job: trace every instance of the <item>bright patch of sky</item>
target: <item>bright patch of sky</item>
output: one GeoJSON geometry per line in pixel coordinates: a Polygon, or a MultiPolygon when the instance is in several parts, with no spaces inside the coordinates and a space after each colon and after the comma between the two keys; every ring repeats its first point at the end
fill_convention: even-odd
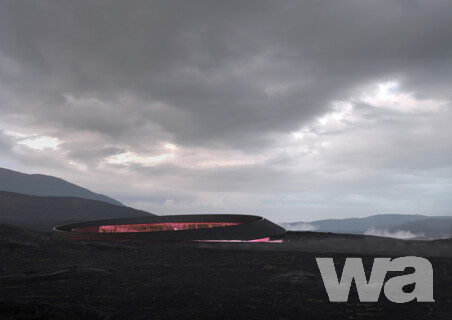
{"type": "Polygon", "coordinates": [[[441,108],[449,103],[449,101],[432,99],[416,99],[415,93],[409,92],[400,92],[398,89],[400,85],[399,81],[389,81],[387,82],[378,84],[377,89],[372,93],[364,93],[361,98],[362,101],[378,108],[382,108],[402,113],[425,113],[438,112],[441,108]]]}
{"type": "Polygon", "coordinates": [[[164,144],[164,148],[170,152],[161,154],[154,156],[141,155],[130,151],[124,152],[107,157],[105,161],[110,164],[128,165],[135,164],[145,166],[156,166],[161,163],[169,161],[174,159],[177,148],[175,145],[167,143],[168,144],[164,144]]]}

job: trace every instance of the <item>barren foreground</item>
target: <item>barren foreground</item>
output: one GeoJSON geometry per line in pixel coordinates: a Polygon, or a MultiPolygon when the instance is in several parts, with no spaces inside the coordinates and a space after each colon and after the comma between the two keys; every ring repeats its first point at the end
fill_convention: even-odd
{"type": "MultiPolygon", "coordinates": [[[[358,254],[290,251],[278,251],[276,247],[269,249],[258,244],[247,245],[247,250],[239,250],[239,245],[228,247],[211,245],[201,248],[194,244],[174,243],[104,242],[73,242],[57,239],[50,235],[37,233],[5,225],[0,225],[0,319],[272,319],[449,319],[452,311],[452,257],[429,257],[434,269],[434,291],[435,303],[416,303],[396,304],[387,300],[382,293],[379,303],[359,303],[356,291],[352,286],[349,303],[329,303],[314,257],[333,257],[340,271],[347,256],[363,257],[368,272],[375,256],[358,254]]],[[[325,241],[331,235],[325,234],[325,241]]]]}

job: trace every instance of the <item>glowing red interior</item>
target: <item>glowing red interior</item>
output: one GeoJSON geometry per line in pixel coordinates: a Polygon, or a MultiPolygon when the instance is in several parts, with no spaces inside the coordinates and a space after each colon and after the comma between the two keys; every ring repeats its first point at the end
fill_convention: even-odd
{"type": "Polygon", "coordinates": [[[249,240],[196,240],[194,241],[201,242],[262,242],[277,243],[281,243],[284,241],[281,239],[277,239],[273,240],[269,238],[271,237],[266,237],[264,238],[255,239],[249,240]]]}
{"type": "Polygon", "coordinates": [[[76,228],[72,230],[78,232],[101,233],[113,233],[136,232],[145,232],[168,231],[186,230],[193,229],[220,227],[239,225],[241,223],[231,222],[185,222],[175,223],[154,223],[136,224],[114,225],[107,225],[88,227],[80,228],[76,228]]]}

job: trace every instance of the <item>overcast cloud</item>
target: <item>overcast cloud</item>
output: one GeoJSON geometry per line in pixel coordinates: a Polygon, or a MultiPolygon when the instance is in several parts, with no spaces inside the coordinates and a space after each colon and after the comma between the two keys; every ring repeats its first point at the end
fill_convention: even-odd
{"type": "Polygon", "coordinates": [[[307,221],[335,217],[364,216],[381,213],[402,213],[436,215],[451,215],[452,199],[452,46],[451,31],[452,1],[323,0],[315,1],[45,1],[0,0],[0,166],[25,172],[55,175],[117,199],[129,205],[159,214],[182,213],[257,213],[275,221],[307,221]]]}

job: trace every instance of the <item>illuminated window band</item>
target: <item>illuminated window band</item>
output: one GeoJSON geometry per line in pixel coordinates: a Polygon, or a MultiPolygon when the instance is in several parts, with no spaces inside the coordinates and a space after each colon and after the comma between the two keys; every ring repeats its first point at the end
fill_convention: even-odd
{"type": "Polygon", "coordinates": [[[147,232],[170,231],[186,230],[208,228],[224,227],[237,225],[242,224],[235,222],[183,222],[179,223],[157,223],[135,224],[111,225],[105,225],[81,228],[72,229],[72,231],[78,232],[101,233],[114,233],[137,232],[147,232]]]}

